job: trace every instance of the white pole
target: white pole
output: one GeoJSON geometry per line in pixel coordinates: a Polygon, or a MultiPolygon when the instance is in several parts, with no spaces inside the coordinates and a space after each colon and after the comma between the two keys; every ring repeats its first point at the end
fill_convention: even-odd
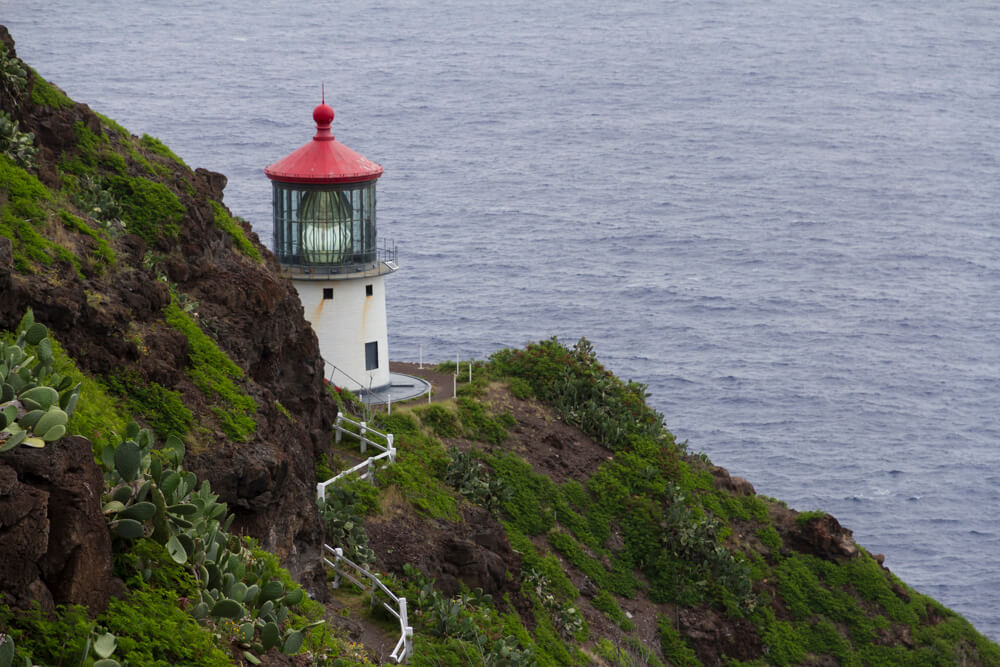
{"type": "Polygon", "coordinates": [[[469,376],[469,383],[473,382],[472,381],[472,361],[470,360],[468,368],[469,376]]]}
{"type": "Polygon", "coordinates": [[[457,398],[457,376],[458,378],[457,372],[453,377],[453,396],[457,398]]]}
{"type": "Polygon", "coordinates": [[[419,369],[423,370],[422,359],[422,344],[420,344],[419,347],[419,369]]]}
{"type": "Polygon", "coordinates": [[[387,414],[391,416],[391,408],[392,404],[391,393],[391,389],[387,397],[387,414]]]}
{"type": "Polygon", "coordinates": [[[428,404],[430,404],[432,399],[432,387],[428,386],[427,396],[428,398],[428,404]]]}

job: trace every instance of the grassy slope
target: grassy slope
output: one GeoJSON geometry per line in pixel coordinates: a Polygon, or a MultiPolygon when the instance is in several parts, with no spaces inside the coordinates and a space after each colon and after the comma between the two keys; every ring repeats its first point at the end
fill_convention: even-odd
{"type": "MultiPolygon", "coordinates": [[[[448,608],[419,590],[426,581],[414,570],[397,583],[417,610],[418,664],[460,664],[471,655],[495,657],[508,645],[524,649],[537,664],[688,664],[777,665],[808,664],[885,665],[1000,664],[1000,648],[980,635],[967,621],[928,597],[911,590],[862,549],[856,555],[822,558],[792,548],[789,537],[822,513],[794,513],[777,500],[719,489],[706,456],[689,454],[662,425],[661,417],[645,405],[644,386],[620,381],[602,368],[585,340],[570,349],[551,339],[518,351],[503,350],[477,369],[477,381],[461,388],[459,402],[395,407],[393,417],[376,416],[375,421],[396,434],[400,462],[381,476],[383,510],[400,514],[400,502],[409,505],[406,521],[430,526],[457,525],[462,503],[476,503],[495,512],[521,559],[520,590],[530,612],[517,614],[511,600],[478,605],[473,595],[448,608]],[[524,429],[520,420],[541,409],[550,421],[578,427],[605,448],[606,456],[587,473],[554,481],[544,470],[553,451],[538,429],[524,429]],[[471,618],[478,632],[468,631],[456,619],[471,618]]],[[[574,455],[563,447],[558,453],[567,462],[574,455]]]]}

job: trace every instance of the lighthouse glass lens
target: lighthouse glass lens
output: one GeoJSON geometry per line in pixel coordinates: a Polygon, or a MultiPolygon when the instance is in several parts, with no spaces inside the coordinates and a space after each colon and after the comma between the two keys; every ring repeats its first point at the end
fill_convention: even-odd
{"type": "Polygon", "coordinates": [[[287,265],[324,266],[342,268],[375,262],[376,256],[375,201],[375,180],[367,183],[339,185],[317,185],[274,183],[274,236],[275,252],[282,263],[287,265]]]}

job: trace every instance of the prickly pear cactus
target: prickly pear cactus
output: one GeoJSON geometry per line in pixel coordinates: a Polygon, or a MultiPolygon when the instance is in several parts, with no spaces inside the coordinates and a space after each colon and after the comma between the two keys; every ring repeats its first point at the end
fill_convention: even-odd
{"type": "Polygon", "coordinates": [[[0,342],[0,452],[8,451],[20,445],[40,448],[65,436],[70,419],[79,399],[80,385],[55,370],[52,344],[45,326],[34,321],[32,313],[29,309],[22,321],[13,343],[0,342]]]}
{"type": "Polygon", "coordinates": [[[175,437],[169,437],[162,448],[156,449],[152,432],[133,423],[126,428],[125,440],[106,446],[100,457],[105,470],[104,512],[114,538],[126,543],[144,536],[162,544],[171,558],[188,569],[201,589],[200,598],[189,610],[197,620],[213,625],[226,618],[239,628],[234,640],[252,657],[275,647],[287,653],[298,652],[307,628],[281,630],[292,608],[305,597],[301,588],[287,589],[281,581],[270,578],[264,564],[258,561],[238,536],[227,533],[233,519],[225,503],[220,503],[206,480],[199,484],[195,474],[183,469],[184,443],[175,437]]]}

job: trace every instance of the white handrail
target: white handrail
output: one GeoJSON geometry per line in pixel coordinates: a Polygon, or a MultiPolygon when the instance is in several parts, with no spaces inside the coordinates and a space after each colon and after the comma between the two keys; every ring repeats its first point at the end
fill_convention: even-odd
{"type": "Polygon", "coordinates": [[[396,606],[391,606],[385,602],[381,602],[383,608],[399,620],[401,636],[390,656],[394,660],[398,663],[404,663],[412,653],[413,647],[413,629],[408,623],[407,602],[405,597],[398,597],[381,582],[377,576],[344,556],[342,548],[334,548],[324,543],[324,549],[334,557],[333,562],[324,555],[323,562],[333,569],[336,575],[332,583],[333,588],[338,588],[342,577],[347,579],[365,591],[371,590],[371,603],[374,608],[376,599],[375,594],[376,588],[384,593],[396,606]],[[340,567],[343,563],[360,577],[369,581],[368,585],[340,567]]]}
{"type": "Polygon", "coordinates": [[[366,421],[356,422],[346,417],[342,413],[338,413],[334,427],[336,431],[336,442],[341,443],[342,434],[346,433],[358,439],[361,452],[365,452],[368,445],[382,452],[381,454],[371,457],[349,469],[338,474],[323,482],[317,483],[317,496],[320,500],[325,499],[325,492],[327,487],[334,482],[351,474],[363,472],[360,477],[374,483],[373,467],[376,462],[383,459],[388,459],[388,464],[395,463],[396,449],[394,445],[394,435],[390,433],[382,433],[368,427],[366,421]],[[367,437],[369,433],[381,438],[386,442],[384,446],[367,437]],[[358,428],[359,434],[341,426],[342,421],[358,428]]]}
{"type": "MultiPolygon", "coordinates": [[[[343,556],[343,549],[324,544],[324,549],[335,557],[331,562],[324,554],[321,560],[335,571],[336,576],[332,584],[335,589],[339,587],[341,577],[345,578],[364,590],[372,590],[372,607],[375,603],[375,588],[380,590],[397,604],[395,608],[382,601],[382,606],[400,621],[401,637],[389,656],[398,663],[405,663],[413,652],[413,629],[408,622],[406,597],[398,597],[383,584],[377,576],[343,556]],[[369,580],[370,586],[351,574],[352,569],[360,578],[369,580]],[[342,563],[348,565],[350,570],[345,570],[340,567],[342,563]]],[[[364,461],[324,482],[317,484],[317,498],[324,501],[326,488],[337,480],[364,470],[360,477],[374,483],[373,465],[380,460],[388,458],[388,463],[395,463],[396,449],[394,445],[394,434],[384,433],[368,428],[366,421],[356,422],[339,413],[335,422],[336,442],[341,442],[342,434],[346,433],[358,439],[361,451],[365,452],[368,445],[383,452],[364,461]],[[385,446],[368,438],[368,433],[385,440],[385,446]],[[342,427],[341,422],[345,422],[358,428],[358,433],[342,427]]]]}

